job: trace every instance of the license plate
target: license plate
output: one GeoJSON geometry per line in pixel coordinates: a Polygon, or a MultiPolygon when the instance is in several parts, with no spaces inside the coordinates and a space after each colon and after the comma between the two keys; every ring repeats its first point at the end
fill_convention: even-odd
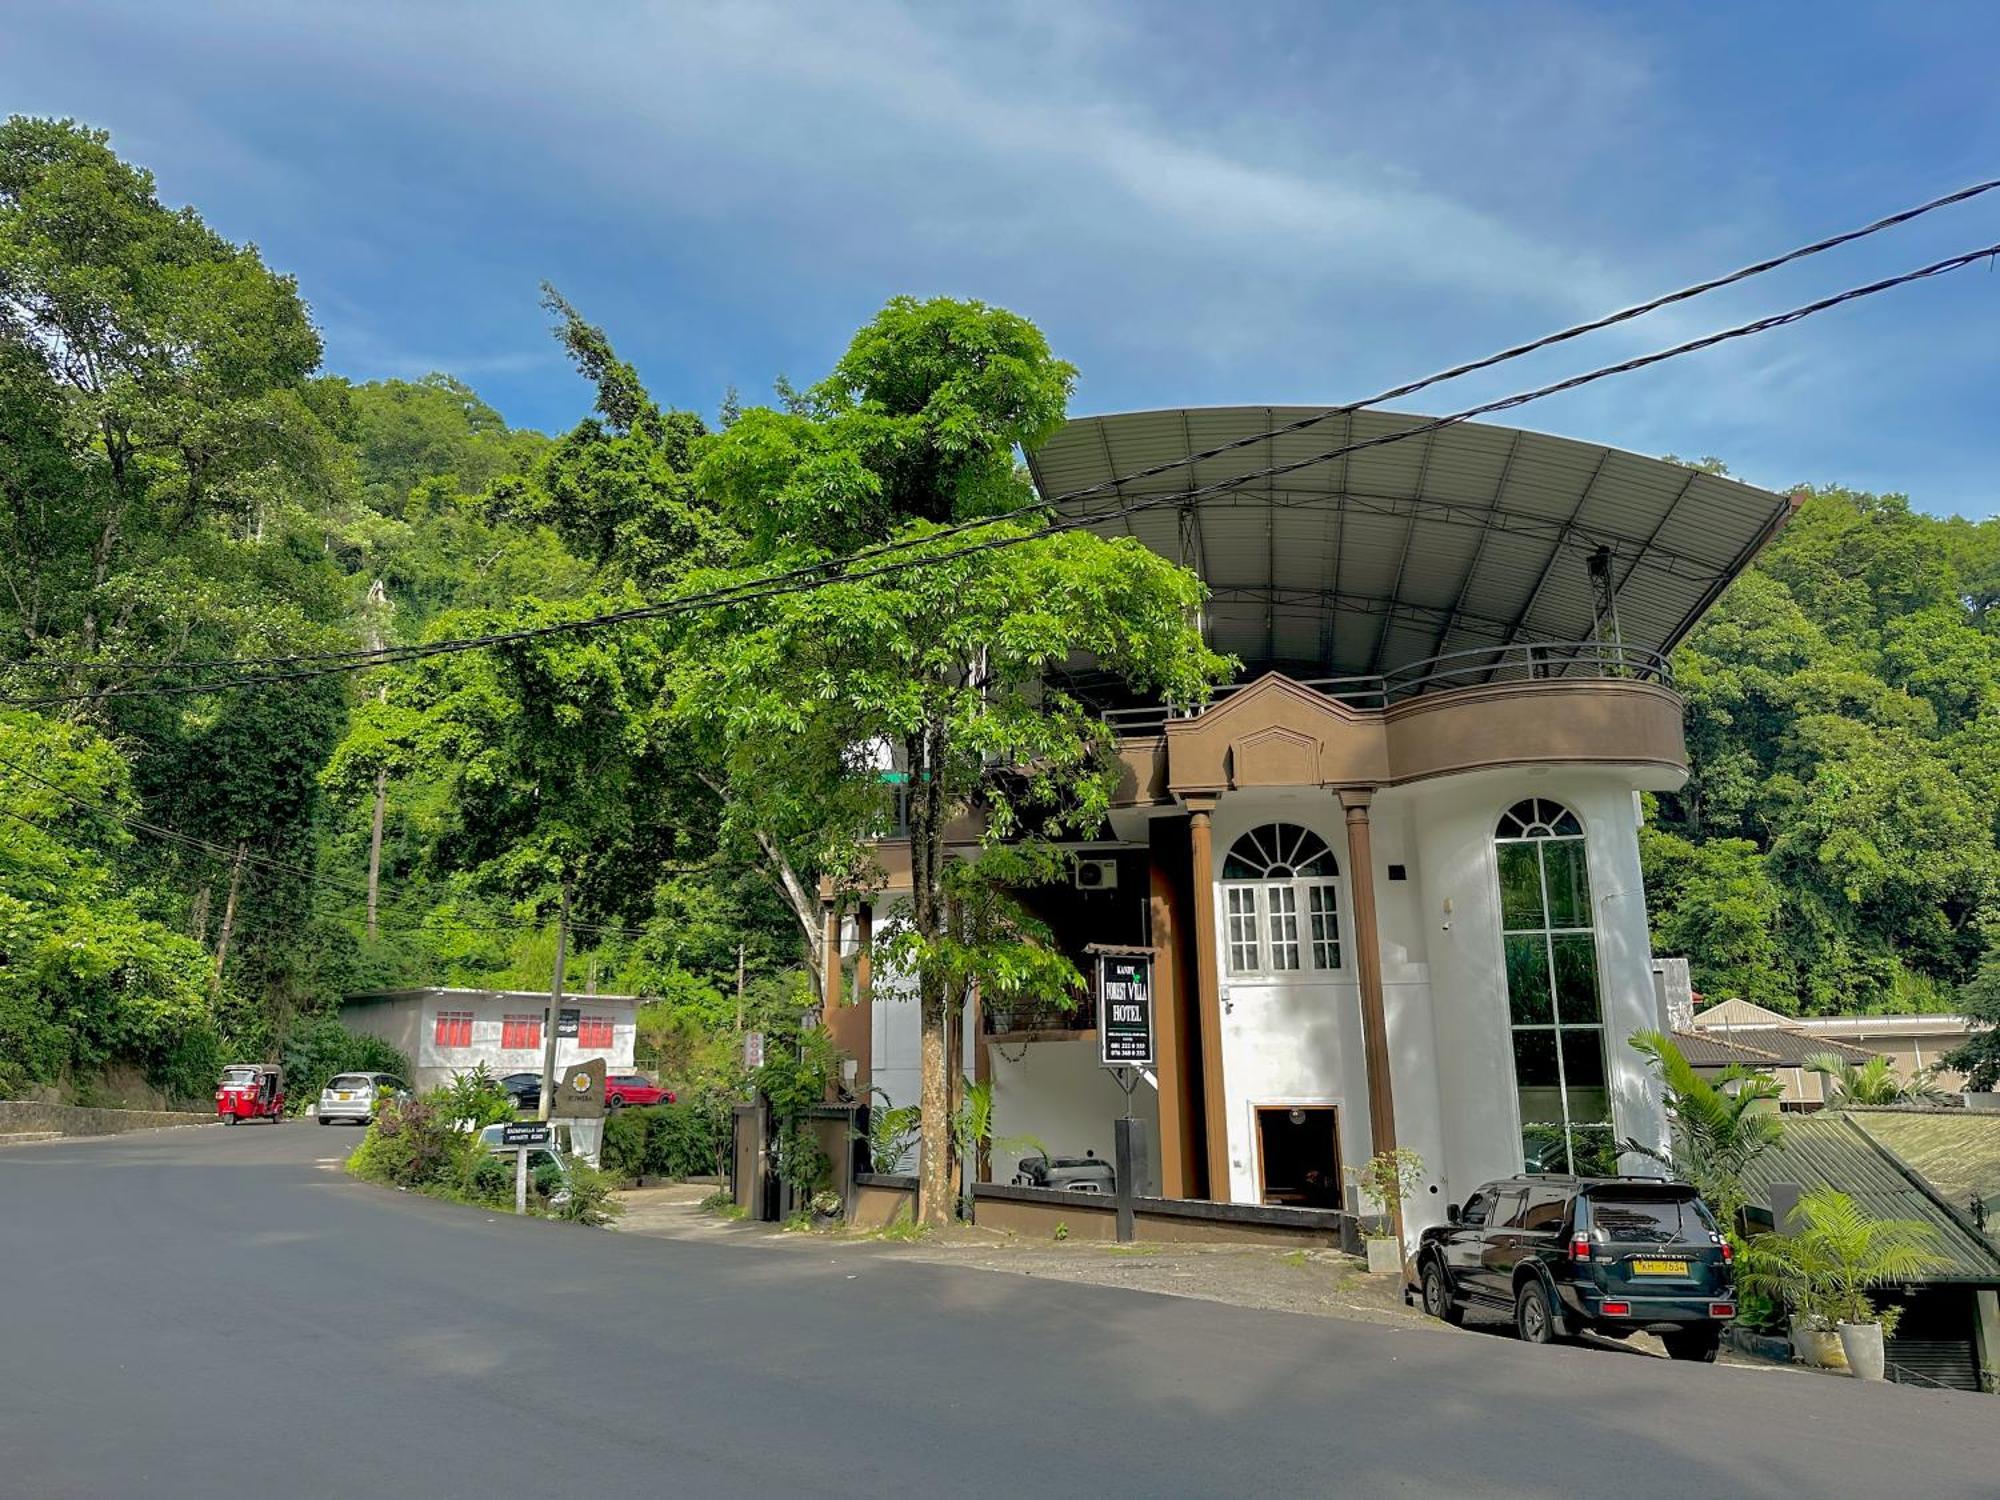
{"type": "Polygon", "coordinates": [[[341,1091],[336,1093],[336,1099],[340,1101],[348,1101],[355,1097],[351,1092],[341,1091]]]}
{"type": "Polygon", "coordinates": [[[1633,1274],[1643,1276],[1686,1276],[1689,1271],[1689,1263],[1683,1260],[1638,1259],[1632,1262],[1633,1274]]]}

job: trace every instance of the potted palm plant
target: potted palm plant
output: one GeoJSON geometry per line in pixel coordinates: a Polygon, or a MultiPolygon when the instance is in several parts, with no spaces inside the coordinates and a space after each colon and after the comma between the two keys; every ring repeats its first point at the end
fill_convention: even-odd
{"type": "Polygon", "coordinates": [[[1403,1267],[1403,1247],[1395,1231],[1404,1202],[1418,1187],[1424,1171],[1424,1161],[1418,1153],[1405,1147],[1375,1155],[1363,1169],[1349,1172],[1361,1194],[1375,1209],[1375,1215],[1363,1228],[1369,1272],[1375,1275],[1399,1274],[1403,1267]]]}
{"type": "Polygon", "coordinates": [[[1801,1321],[1808,1335],[1819,1334],[1831,1324],[1847,1366],[1857,1379],[1881,1380],[1886,1372],[1885,1335],[1892,1328],[1898,1309],[1878,1307],[1870,1294],[1880,1286],[1915,1280],[1940,1266],[1932,1227],[1918,1220],[1877,1219],[1846,1193],[1824,1186],[1804,1195],[1797,1206],[1798,1229],[1756,1236],[1749,1247],[1738,1281],[1745,1287],[1785,1299],[1795,1317],[1795,1348],[1801,1321]]]}

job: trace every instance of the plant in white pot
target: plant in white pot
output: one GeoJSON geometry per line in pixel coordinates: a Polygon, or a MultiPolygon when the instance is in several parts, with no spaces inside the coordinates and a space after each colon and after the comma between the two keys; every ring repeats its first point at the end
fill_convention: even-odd
{"type": "Polygon", "coordinates": [[[1363,1228],[1369,1272],[1376,1275],[1400,1274],[1403,1267],[1403,1247],[1395,1232],[1405,1200],[1417,1190],[1424,1172],[1424,1161],[1418,1153],[1405,1147],[1376,1154],[1363,1169],[1349,1172],[1361,1195],[1375,1210],[1372,1221],[1363,1228]]]}
{"type": "Polygon", "coordinates": [[[1797,1230],[1757,1236],[1748,1248],[1738,1282],[1746,1288],[1783,1298],[1794,1313],[1794,1339],[1803,1356],[1831,1324],[1849,1369],[1859,1379],[1882,1380],[1886,1367],[1884,1340],[1900,1310],[1877,1307],[1870,1293],[1883,1286],[1915,1280],[1940,1266],[1933,1227],[1918,1220],[1877,1219],[1848,1195],[1828,1186],[1803,1195],[1797,1207],[1797,1230]]]}

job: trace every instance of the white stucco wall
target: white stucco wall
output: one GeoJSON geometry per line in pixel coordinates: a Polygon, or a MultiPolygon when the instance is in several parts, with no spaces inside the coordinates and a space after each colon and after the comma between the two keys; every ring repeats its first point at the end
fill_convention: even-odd
{"type": "MultiPolygon", "coordinates": [[[[1012,1044],[1002,1048],[988,1044],[994,1099],[995,1140],[1031,1133],[1055,1156],[1094,1154],[1108,1161],[1115,1161],[1114,1121],[1125,1113],[1126,1097],[1117,1082],[1100,1065],[1097,1038],[1012,1044]]],[[[1150,1155],[1147,1179],[1139,1185],[1144,1194],[1158,1191],[1158,1110],[1156,1089],[1141,1078],[1131,1098],[1132,1114],[1145,1122],[1150,1155]]],[[[1003,1184],[1012,1181],[1019,1159],[1035,1149],[1019,1142],[996,1146],[992,1154],[992,1179],[1003,1184]]]]}
{"type": "MultiPolygon", "coordinates": [[[[454,1075],[483,1063],[494,1076],[542,1069],[543,1055],[540,1048],[503,1048],[500,1044],[506,1015],[543,1013],[548,996],[445,990],[343,1006],[343,1023],[392,1040],[412,1059],[415,1085],[425,1088],[450,1081],[454,1075]],[[442,1048],[436,1044],[436,1017],[440,1011],[469,1011],[472,1016],[471,1046],[442,1048]]],[[[633,997],[565,996],[563,1008],[575,1008],[585,1016],[609,1016],[612,1021],[612,1046],[583,1049],[575,1038],[557,1039],[556,1070],[602,1055],[610,1072],[630,1072],[634,1065],[636,1002],[633,997]]]]}
{"type": "MultiPolygon", "coordinates": [[[[1415,1015],[1407,1016],[1394,1059],[1400,1129],[1408,1080],[1432,1070],[1439,1118],[1437,1151],[1425,1154],[1431,1173],[1409,1215],[1412,1230],[1443,1220],[1445,1203],[1461,1200],[1483,1181],[1521,1170],[1519,1119],[1513,1077],[1494,839],[1495,822],[1511,803],[1529,795],[1554,798],[1570,808],[1585,826],[1608,1066],[1617,1136],[1659,1142],[1665,1134],[1658,1087],[1629,1043],[1632,1033],[1657,1024],[1631,779],[1615,769],[1551,769],[1545,775],[1508,771],[1445,778],[1387,792],[1377,805],[1395,811],[1407,806],[1417,854],[1413,871],[1429,964],[1430,1043],[1427,1060],[1403,1043],[1419,1039],[1415,1015]]],[[[1624,1170],[1648,1170],[1641,1158],[1627,1156],[1624,1170]]],[[[1392,1008],[1391,1036],[1400,1035],[1392,1008]]]]}

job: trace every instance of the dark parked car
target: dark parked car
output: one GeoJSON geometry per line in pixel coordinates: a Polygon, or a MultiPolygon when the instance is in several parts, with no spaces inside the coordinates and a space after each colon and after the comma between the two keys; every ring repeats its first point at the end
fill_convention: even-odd
{"type": "Polygon", "coordinates": [[[1639,1330],[1657,1333],[1673,1359],[1713,1361],[1723,1325],[1735,1315],[1731,1248],[1692,1186],[1650,1179],[1523,1176],[1485,1184],[1461,1205],[1448,1209],[1450,1224],[1425,1230],[1418,1247],[1417,1268],[1425,1311],[1450,1323],[1460,1322],[1469,1306],[1512,1315],[1518,1334],[1529,1343],[1549,1343],[1585,1330],[1618,1338],[1639,1330]]]}
{"type": "Polygon", "coordinates": [[[511,1098],[518,1110],[534,1111],[539,1109],[541,1094],[541,1074],[533,1072],[520,1072],[503,1076],[498,1082],[511,1098]]]}

